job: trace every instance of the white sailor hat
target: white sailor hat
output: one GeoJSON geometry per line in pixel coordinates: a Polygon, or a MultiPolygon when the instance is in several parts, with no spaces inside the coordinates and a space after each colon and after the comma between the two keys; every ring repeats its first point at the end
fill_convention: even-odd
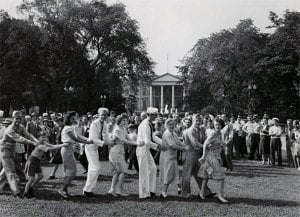
{"type": "Polygon", "coordinates": [[[19,111],[13,111],[12,114],[12,118],[18,117],[22,116],[22,113],[19,111]]]}
{"type": "Polygon", "coordinates": [[[107,112],[107,115],[109,113],[109,109],[107,108],[99,108],[98,110],[98,114],[102,113],[103,111],[107,112]]]}
{"type": "Polygon", "coordinates": [[[150,114],[158,114],[158,108],[150,107],[147,108],[147,113],[150,114]]]}
{"type": "Polygon", "coordinates": [[[272,121],[276,121],[279,122],[279,119],[275,117],[276,118],[272,118],[272,121]]]}

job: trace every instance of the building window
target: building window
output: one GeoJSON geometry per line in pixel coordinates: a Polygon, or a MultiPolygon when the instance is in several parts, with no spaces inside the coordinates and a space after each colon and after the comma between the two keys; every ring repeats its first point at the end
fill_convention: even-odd
{"type": "Polygon", "coordinates": [[[147,94],[147,87],[143,87],[143,96],[146,96],[147,94]]]}
{"type": "Polygon", "coordinates": [[[153,106],[157,108],[161,108],[161,104],[160,106],[161,100],[161,86],[154,86],[152,87],[153,95],[153,106]]]}
{"type": "Polygon", "coordinates": [[[148,100],[144,99],[142,101],[142,110],[146,111],[147,107],[147,101],[148,100]]]}

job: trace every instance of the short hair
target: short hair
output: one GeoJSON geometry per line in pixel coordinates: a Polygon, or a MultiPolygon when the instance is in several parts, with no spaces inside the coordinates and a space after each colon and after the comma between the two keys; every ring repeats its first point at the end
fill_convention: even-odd
{"type": "Polygon", "coordinates": [[[70,119],[74,116],[76,116],[76,112],[74,111],[69,111],[65,114],[64,119],[64,125],[69,126],[71,125],[70,119]]]}
{"type": "Polygon", "coordinates": [[[201,117],[202,116],[198,113],[196,114],[194,114],[192,118],[193,124],[197,118],[198,119],[202,120],[201,117]]]}

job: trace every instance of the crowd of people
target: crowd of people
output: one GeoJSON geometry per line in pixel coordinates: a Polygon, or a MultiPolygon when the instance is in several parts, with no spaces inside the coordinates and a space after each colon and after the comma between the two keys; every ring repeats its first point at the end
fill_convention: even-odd
{"type": "Polygon", "coordinates": [[[107,193],[115,197],[128,196],[124,189],[124,185],[127,171],[134,168],[137,172],[139,177],[139,198],[150,198],[155,196],[157,176],[158,170],[161,187],[160,197],[165,199],[168,195],[168,185],[177,185],[178,194],[187,199],[191,196],[191,176],[195,179],[200,191],[198,197],[203,200],[216,196],[221,203],[228,203],[224,196],[225,173],[234,170],[233,159],[239,160],[246,157],[250,160],[261,160],[263,164],[267,164],[275,166],[277,153],[277,165],[282,167],[282,149],[281,138],[284,130],[286,134],[286,143],[287,157],[289,166],[300,169],[300,126],[298,120],[288,120],[286,130],[279,126],[279,118],[270,119],[266,113],[260,121],[257,115],[249,115],[245,121],[241,115],[229,116],[225,114],[214,116],[207,114],[203,115],[186,112],[181,119],[178,114],[165,115],[158,113],[158,108],[150,108],[140,114],[135,113],[130,116],[125,113],[118,115],[113,111],[109,112],[107,108],[100,108],[95,116],[89,113],[80,117],[76,112],[70,111],[64,114],[51,112],[40,116],[35,112],[30,115],[17,111],[13,112],[12,118],[1,118],[0,135],[0,192],[4,190],[5,183],[9,184],[14,196],[30,198],[35,196],[33,188],[43,177],[41,161],[49,161],[53,166],[51,174],[47,174],[49,179],[55,179],[58,166],[63,164],[64,172],[64,177],[58,192],[64,199],[71,196],[68,189],[77,172],[76,160],[78,160],[87,174],[87,179],[82,194],[87,197],[95,197],[94,191],[101,169],[102,160],[108,160],[112,176],[111,186],[107,193]],[[213,193],[207,184],[209,180],[215,180],[220,184],[217,193],[213,193]],[[19,182],[26,182],[24,192],[20,191],[19,182]],[[179,174],[179,164],[183,164],[182,178],[179,174]]]}

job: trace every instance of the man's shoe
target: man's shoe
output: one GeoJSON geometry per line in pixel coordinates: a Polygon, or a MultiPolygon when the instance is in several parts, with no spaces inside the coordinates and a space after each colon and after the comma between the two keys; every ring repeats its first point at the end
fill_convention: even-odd
{"type": "Polygon", "coordinates": [[[211,193],[207,195],[206,194],[205,198],[212,198],[216,196],[216,193],[211,193]]]}
{"type": "Polygon", "coordinates": [[[35,197],[35,196],[33,188],[30,188],[28,192],[29,195],[33,197],[35,197]]]}
{"type": "Polygon", "coordinates": [[[23,196],[24,198],[31,199],[32,198],[31,193],[30,195],[28,191],[27,193],[24,193],[23,196]]]}
{"type": "Polygon", "coordinates": [[[53,180],[57,178],[55,176],[51,176],[47,179],[49,180],[53,180]]]}
{"type": "Polygon", "coordinates": [[[95,194],[92,192],[88,192],[84,191],[83,194],[84,196],[91,197],[95,197],[95,194]]]}
{"type": "Polygon", "coordinates": [[[156,194],[152,192],[150,192],[150,196],[151,198],[155,197],[156,194]]]}
{"type": "Polygon", "coordinates": [[[24,198],[22,194],[20,193],[18,193],[13,196],[16,197],[17,197],[21,199],[24,198]]]}

